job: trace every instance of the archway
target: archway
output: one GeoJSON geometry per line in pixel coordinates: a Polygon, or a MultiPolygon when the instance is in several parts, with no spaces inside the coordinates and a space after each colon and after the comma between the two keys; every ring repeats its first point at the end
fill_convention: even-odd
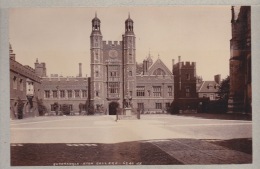
{"type": "Polygon", "coordinates": [[[109,115],[116,115],[117,110],[119,106],[119,103],[115,101],[114,101],[110,103],[109,104],[109,115]]]}

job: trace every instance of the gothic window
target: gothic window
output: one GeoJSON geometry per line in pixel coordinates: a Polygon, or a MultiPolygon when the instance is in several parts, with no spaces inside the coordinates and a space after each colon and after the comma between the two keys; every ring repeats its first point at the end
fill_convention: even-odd
{"type": "Polygon", "coordinates": [[[99,97],[99,91],[96,91],[96,96],[99,97]]]}
{"type": "Polygon", "coordinates": [[[129,73],[129,76],[132,76],[132,71],[129,71],[128,75],[129,73]]]}
{"type": "Polygon", "coordinates": [[[137,86],[136,92],[137,90],[137,96],[145,96],[145,86],[137,86]]]}
{"type": "Polygon", "coordinates": [[[162,109],[162,103],[155,103],[155,108],[158,109],[162,109]]]}
{"type": "Polygon", "coordinates": [[[132,98],[132,91],[129,91],[129,94],[132,98]]]}
{"type": "Polygon", "coordinates": [[[161,86],[153,86],[153,93],[155,97],[161,97],[161,86]]]}
{"type": "Polygon", "coordinates": [[[98,54],[96,51],[95,55],[95,59],[98,60],[99,59],[98,54]]]}
{"type": "Polygon", "coordinates": [[[119,84],[116,82],[110,82],[109,85],[109,89],[110,93],[118,93],[119,89],[119,84]]]}
{"type": "Polygon", "coordinates": [[[65,96],[65,91],[64,90],[60,90],[60,98],[64,98],[65,96]]]}
{"type": "Polygon", "coordinates": [[[53,90],[52,93],[53,91],[53,98],[57,98],[58,96],[57,90],[53,90]]]}
{"type": "Polygon", "coordinates": [[[185,92],[186,90],[186,97],[190,97],[190,87],[186,87],[185,92]]]}
{"type": "Polygon", "coordinates": [[[45,90],[45,98],[50,98],[50,91],[49,90],[45,90]]]}
{"type": "Polygon", "coordinates": [[[13,89],[17,89],[17,79],[15,75],[13,78],[13,89]]]}
{"type": "Polygon", "coordinates": [[[75,90],[75,97],[80,97],[80,95],[79,90],[75,90]]]}
{"type": "Polygon", "coordinates": [[[68,90],[67,93],[68,91],[68,98],[72,98],[72,90],[68,90]]]}
{"type": "Polygon", "coordinates": [[[186,74],[186,79],[189,80],[190,80],[190,74],[186,74]]]}
{"type": "Polygon", "coordinates": [[[19,83],[20,91],[23,91],[23,79],[20,79],[20,85],[19,83]]]}
{"type": "Polygon", "coordinates": [[[82,97],[85,98],[87,97],[87,90],[82,90],[82,97]]]}
{"type": "Polygon", "coordinates": [[[172,86],[168,86],[168,96],[172,96],[172,86]]]}
{"type": "Polygon", "coordinates": [[[137,106],[139,110],[144,110],[144,103],[137,103],[137,106]]]}
{"type": "Polygon", "coordinates": [[[165,71],[160,68],[156,69],[153,73],[153,75],[166,75],[165,71]]]}

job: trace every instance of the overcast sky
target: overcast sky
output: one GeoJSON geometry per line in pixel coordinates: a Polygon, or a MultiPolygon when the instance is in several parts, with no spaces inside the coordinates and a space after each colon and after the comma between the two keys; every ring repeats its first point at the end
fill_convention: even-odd
{"type": "Polygon", "coordinates": [[[136,37],[136,58],[137,62],[141,62],[149,54],[149,48],[154,61],[159,57],[171,71],[172,59],[176,61],[180,55],[183,61],[192,61],[197,63],[197,75],[202,76],[204,80],[213,80],[215,74],[220,74],[224,79],[229,73],[229,66],[231,30],[231,6],[176,6],[174,7],[121,7],[91,8],[20,8],[10,9],[9,18],[9,36],[16,58],[20,63],[34,67],[34,63],[37,57],[40,62],[45,62],[47,67],[47,74],[61,74],[64,76],[76,76],[78,73],[78,63],[82,62],[83,75],[90,74],[90,47],[91,21],[94,18],[96,10],[98,18],[101,20],[101,31],[103,36],[103,40],[121,41],[124,30],[124,23],[128,16],[129,11],[134,23],[134,30],[136,37]]]}

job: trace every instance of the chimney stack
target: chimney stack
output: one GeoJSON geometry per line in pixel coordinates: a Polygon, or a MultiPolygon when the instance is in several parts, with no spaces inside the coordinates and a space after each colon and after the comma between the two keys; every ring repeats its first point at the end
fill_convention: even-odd
{"type": "Polygon", "coordinates": [[[221,76],[222,75],[218,74],[214,76],[214,79],[216,83],[220,84],[221,80],[221,76]]]}
{"type": "Polygon", "coordinates": [[[181,62],[181,56],[178,56],[178,62],[181,62]]]}
{"type": "Polygon", "coordinates": [[[82,63],[79,63],[79,77],[82,77],[82,63]]]}

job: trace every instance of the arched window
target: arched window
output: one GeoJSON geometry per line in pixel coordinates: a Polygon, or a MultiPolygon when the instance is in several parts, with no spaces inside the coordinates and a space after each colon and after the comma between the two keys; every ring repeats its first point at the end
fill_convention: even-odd
{"type": "Polygon", "coordinates": [[[153,73],[153,75],[165,75],[166,74],[165,71],[160,68],[156,69],[153,73]]]}

